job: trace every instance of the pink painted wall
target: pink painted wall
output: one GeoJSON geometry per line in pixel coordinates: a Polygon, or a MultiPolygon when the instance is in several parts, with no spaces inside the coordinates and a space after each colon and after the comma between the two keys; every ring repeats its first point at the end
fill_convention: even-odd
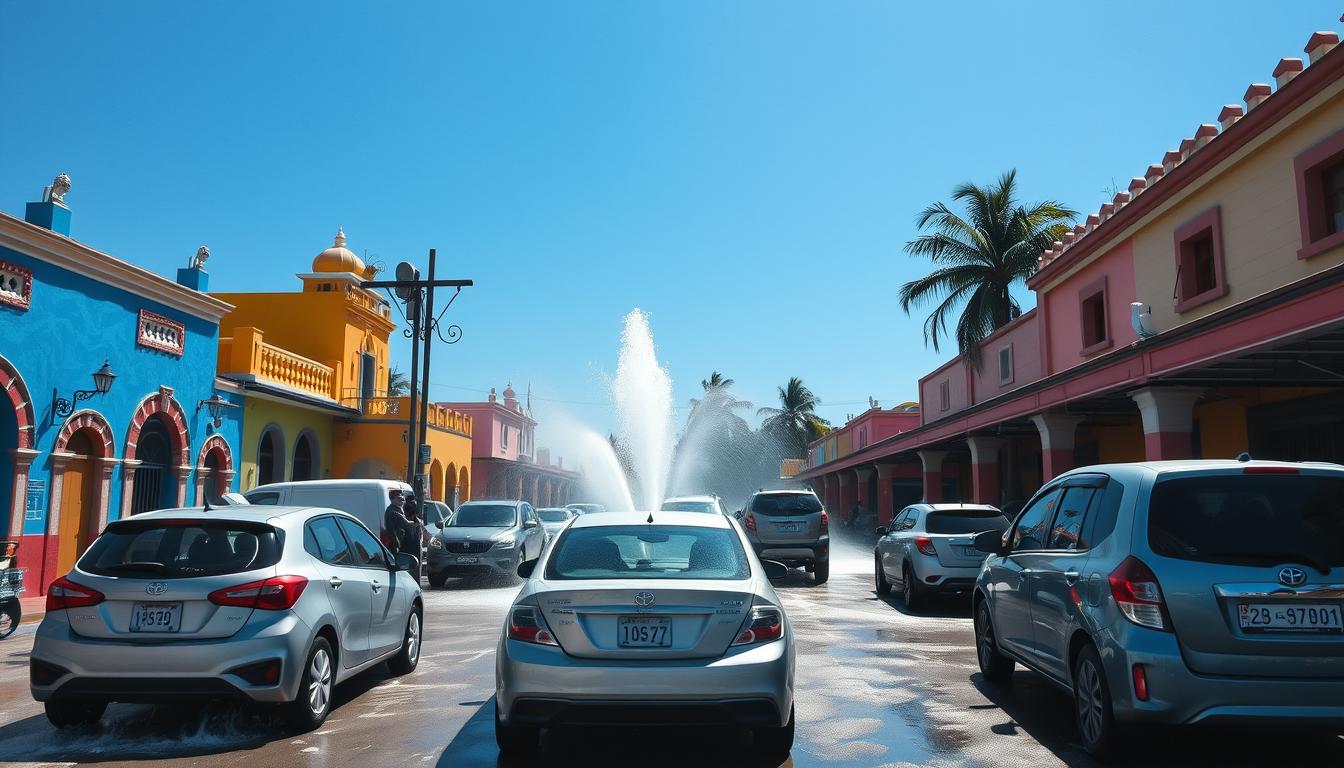
{"type": "Polygon", "coordinates": [[[972,402],[979,403],[1037,380],[1041,377],[1040,332],[1037,313],[1034,309],[1025,313],[1016,320],[995,332],[981,344],[982,362],[980,370],[972,372],[972,402]],[[1012,349],[1013,373],[1011,383],[1000,384],[999,367],[999,350],[1010,345],[1012,349]]]}
{"type": "Polygon", "coordinates": [[[441,404],[473,417],[473,456],[478,458],[491,457],[517,461],[520,455],[521,430],[525,430],[530,423],[522,414],[511,411],[498,404],[476,402],[446,403],[441,404]],[[507,426],[510,430],[507,449],[501,446],[501,432],[507,426]]]}
{"type": "MultiPolygon", "coordinates": [[[[1103,277],[1107,279],[1107,324],[1112,346],[1094,353],[1093,357],[1127,345],[1136,340],[1130,321],[1132,304],[1136,293],[1132,242],[1127,239],[1063,280],[1044,289],[1047,346],[1050,374],[1074,367],[1087,359],[1080,354],[1083,346],[1079,290],[1103,277]]],[[[1170,302],[1170,294],[1163,296],[1142,297],[1146,303],[1170,302]]],[[[1038,291],[1038,305],[1042,297],[1038,291]]]]}
{"type": "Polygon", "coordinates": [[[970,403],[970,399],[968,367],[962,358],[958,357],[920,380],[920,393],[921,415],[923,423],[929,423],[966,408],[970,403]],[[947,410],[941,410],[940,387],[943,381],[949,381],[949,406],[947,410]]]}

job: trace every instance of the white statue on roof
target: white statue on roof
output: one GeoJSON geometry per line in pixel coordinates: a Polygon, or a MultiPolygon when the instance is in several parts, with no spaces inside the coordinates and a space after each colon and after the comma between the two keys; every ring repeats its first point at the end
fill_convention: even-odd
{"type": "Polygon", "coordinates": [[[43,202],[52,202],[64,206],[64,196],[71,188],[71,181],[69,176],[65,172],[61,172],[55,178],[52,184],[44,189],[43,198],[43,202]]]}
{"type": "Polygon", "coordinates": [[[196,254],[191,260],[189,264],[190,269],[197,270],[203,269],[205,263],[210,256],[210,251],[207,245],[201,245],[197,250],[196,254]]]}

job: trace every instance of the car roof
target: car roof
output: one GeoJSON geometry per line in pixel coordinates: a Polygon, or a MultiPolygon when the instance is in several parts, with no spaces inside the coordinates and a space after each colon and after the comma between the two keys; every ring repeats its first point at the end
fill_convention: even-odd
{"type": "Polygon", "coordinates": [[[231,520],[265,522],[269,520],[312,511],[319,511],[325,513],[337,513],[349,517],[347,513],[324,507],[309,506],[240,505],[212,507],[208,511],[202,507],[165,509],[142,513],[121,520],[192,519],[198,518],[204,521],[224,521],[231,520]]]}
{"type": "Polygon", "coordinates": [[[773,489],[771,490],[762,490],[753,494],[754,496],[769,495],[811,495],[815,496],[815,492],[809,489],[773,489]]]}
{"type": "Polygon", "coordinates": [[[508,500],[502,499],[498,500],[488,499],[474,499],[463,503],[459,506],[478,505],[486,504],[497,505],[505,505],[520,506],[526,502],[518,500],[508,500]]]}
{"type": "Polygon", "coordinates": [[[945,511],[968,510],[1001,511],[996,507],[991,505],[968,503],[921,503],[923,502],[909,505],[909,506],[922,509],[926,511],[945,511]]]}
{"type": "Polygon", "coordinates": [[[576,517],[571,527],[576,528],[615,526],[649,525],[649,519],[653,518],[653,526],[687,526],[713,528],[729,528],[730,524],[727,518],[721,515],[708,515],[697,512],[680,512],[659,511],[655,512],[610,512],[576,517]]]}
{"type": "Polygon", "coordinates": [[[1344,471],[1344,466],[1323,462],[1293,462],[1262,460],[1239,461],[1235,459],[1189,459],[1182,460],[1148,461],[1095,465],[1074,469],[1064,474],[1069,475],[1096,473],[1107,474],[1138,469],[1155,474],[1210,471],[1241,472],[1248,468],[1276,468],[1344,471]]]}
{"type": "Polygon", "coordinates": [[[717,502],[718,498],[711,495],[687,495],[685,496],[677,496],[665,498],[663,501],[664,504],[670,502],[717,502]]]}
{"type": "Polygon", "coordinates": [[[346,487],[364,485],[375,485],[383,487],[410,488],[408,484],[399,480],[377,479],[320,479],[318,480],[288,481],[265,484],[250,489],[245,493],[250,493],[254,491],[300,486],[307,487],[346,487]]]}

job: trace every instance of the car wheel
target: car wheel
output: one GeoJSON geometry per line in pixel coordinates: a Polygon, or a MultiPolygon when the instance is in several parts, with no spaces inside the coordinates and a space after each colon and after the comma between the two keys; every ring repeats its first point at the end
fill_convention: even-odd
{"type": "Polygon", "coordinates": [[[903,600],[908,610],[913,611],[921,609],[925,601],[922,588],[910,567],[906,566],[903,570],[902,582],[903,600]]]}
{"type": "Polygon", "coordinates": [[[979,668],[986,679],[994,683],[1002,683],[1010,680],[1015,664],[1013,660],[999,651],[996,636],[993,627],[987,602],[981,600],[975,611],[974,620],[979,668]]]}
{"type": "Polygon", "coordinates": [[[795,723],[794,712],[791,708],[788,723],[782,727],[770,727],[753,729],[753,736],[756,749],[760,756],[772,764],[782,762],[789,757],[793,744],[795,733],[795,723]]]}
{"type": "Polygon", "coordinates": [[[21,618],[21,609],[19,600],[15,599],[5,605],[0,607],[0,639],[4,639],[14,632],[19,625],[21,618]]]}
{"type": "Polygon", "coordinates": [[[875,553],[874,557],[875,567],[875,585],[877,594],[881,596],[885,596],[890,594],[892,586],[885,576],[882,566],[880,554],[875,553]]]}
{"type": "Polygon", "coordinates": [[[813,570],[813,578],[814,584],[818,585],[826,583],[829,578],[829,559],[817,561],[814,565],[813,570]]]}
{"type": "Polygon", "coordinates": [[[1076,720],[1080,737],[1085,749],[1089,754],[1099,757],[1110,753],[1114,746],[1116,728],[1108,685],[1100,656],[1093,645],[1089,644],[1082,648],[1075,663],[1073,681],[1076,720]]]}
{"type": "Polygon", "coordinates": [[[334,684],[335,671],[334,658],[330,645],[324,637],[317,637],[308,654],[296,699],[288,705],[286,714],[292,728],[299,732],[307,732],[320,727],[329,714],[334,684]]]}
{"type": "Polygon", "coordinates": [[[430,572],[427,577],[428,583],[431,588],[440,589],[445,587],[448,578],[446,573],[437,573],[430,572]]]}
{"type": "Polygon", "coordinates": [[[92,725],[98,722],[106,710],[107,702],[103,701],[84,701],[51,701],[45,702],[45,713],[50,723],[57,728],[63,728],[92,725]]]}
{"type": "Polygon", "coordinates": [[[497,746],[502,753],[512,755],[527,754],[535,751],[539,745],[540,728],[533,726],[510,725],[503,723],[496,707],[495,716],[495,731],[497,746]]]}
{"type": "Polygon", "coordinates": [[[394,676],[403,676],[415,670],[420,656],[422,645],[422,629],[421,616],[417,610],[412,610],[408,618],[402,645],[398,654],[388,661],[388,668],[394,676]]]}

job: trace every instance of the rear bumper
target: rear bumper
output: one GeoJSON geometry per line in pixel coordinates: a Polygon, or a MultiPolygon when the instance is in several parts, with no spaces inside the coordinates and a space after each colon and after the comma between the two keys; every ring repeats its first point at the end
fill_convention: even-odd
{"type": "Polygon", "coordinates": [[[759,559],[766,560],[774,560],[790,565],[811,564],[829,559],[829,536],[824,536],[814,542],[810,543],[763,543],[752,540],[752,546],[759,559]]]}
{"type": "Polygon", "coordinates": [[[960,567],[945,566],[933,558],[924,556],[910,558],[916,578],[926,590],[944,591],[949,593],[960,592],[969,593],[973,589],[980,572],[980,566],[960,567]]]}
{"type": "Polygon", "coordinates": [[[503,722],[541,725],[590,722],[596,723],[651,724],[705,723],[785,726],[793,703],[793,655],[791,635],[778,641],[732,651],[723,657],[650,662],[583,659],[569,656],[558,648],[503,639],[498,647],[496,668],[497,708],[503,722]]]}
{"type": "Polygon", "coordinates": [[[253,628],[246,626],[232,637],[215,640],[142,643],[85,638],[74,634],[62,610],[48,614],[38,628],[30,658],[30,668],[43,663],[58,668],[60,673],[43,685],[30,675],[30,692],[36,701],[84,698],[131,702],[152,702],[185,699],[237,698],[260,702],[284,702],[296,699],[307,651],[312,641],[313,630],[293,613],[287,613],[274,622],[253,628]],[[255,686],[229,671],[254,663],[278,659],[282,665],[278,684],[255,686]]]}

